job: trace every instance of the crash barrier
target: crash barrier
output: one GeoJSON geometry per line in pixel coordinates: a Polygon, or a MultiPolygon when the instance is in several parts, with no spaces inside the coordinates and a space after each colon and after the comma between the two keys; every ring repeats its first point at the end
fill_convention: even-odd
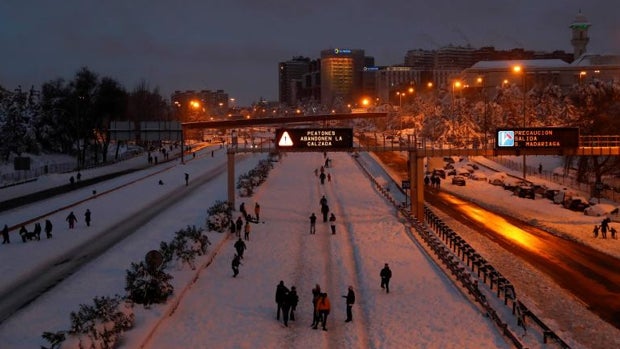
{"type": "Polygon", "coordinates": [[[484,308],[488,315],[517,348],[526,348],[524,344],[500,317],[479,287],[480,279],[484,285],[488,285],[489,289],[510,311],[515,318],[517,325],[527,332],[526,319],[530,319],[541,329],[544,344],[550,339],[554,340],[563,348],[571,348],[561,338],[521,302],[517,298],[515,286],[489,263],[470,245],[427,207],[424,208],[424,224],[411,214],[407,207],[403,207],[394,197],[387,186],[379,181],[356,159],[358,164],[362,170],[387,200],[400,210],[401,214],[408,220],[418,235],[446,267],[459,284],[484,308]]]}
{"type": "Polygon", "coordinates": [[[526,318],[531,319],[542,331],[544,344],[550,338],[554,340],[563,348],[571,348],[562,339],[541,320],[521,302],[517,298],[515,289],[508,279],[499,272],[478,253],[461,237],[427,207],[424,210],[426,226],[436,233],[433,234],[419,225],[417,230],[423,238],[431,248],[470,292],[480,304],[486,307],[487,302],[482,294],[478,295],[479,291],[476,285],[472,290],[471,284],[482,280],[482,284],[488,284],[489,289],[493,292],[498,299],[502,300],[503,304],[511,308],[511,312],[516,318],[517,324],[526,330],[526,318]],[[466,268],[471,270],[466,272],[466,268]]]}

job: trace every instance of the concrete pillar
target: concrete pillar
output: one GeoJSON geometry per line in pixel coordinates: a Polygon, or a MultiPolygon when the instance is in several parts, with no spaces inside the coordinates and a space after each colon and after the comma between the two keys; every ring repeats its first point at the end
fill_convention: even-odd
{"type": "Polygon", "coordinates": [[[227,154],[227,183],[228,201],[232,206],[234,210],[235,207],[235,154],[234,149],[228,149],[227,154]]]}
{"type": "Polygon", "coordinates": [[[411,176],[410,182],[411,184],[411,196],[410,200],[411,204],[411,214],[420,221],[423,221],[424,213],[424,170],[423,157],[418,157],[417,151],[414,150],[409,152],[409,172],[411,176]]]}

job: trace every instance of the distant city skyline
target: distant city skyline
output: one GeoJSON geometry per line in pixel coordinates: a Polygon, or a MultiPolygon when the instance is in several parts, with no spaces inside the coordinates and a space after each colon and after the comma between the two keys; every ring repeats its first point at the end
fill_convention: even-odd
{"type": "Polygon", "coordinates": [[[0,57],[0,86],[10,90],[20,85],[25,88],[58,78],[70,80],[81,67],[86,66],[101,77],[108,76],[117,80],[131,92],[142,80],[151,88],[157,87],[167,100],[175,90],[223,90],[242,107],[260,99],[278,100],[278,63],[299,56],[319,59],[321,50],[338,47],[363,50],[381,66],[402,64],[407,50],[436,49],[447,45],[480,47],[493,46],[499,49],[522,48],[526,50],[546,51],[561,50],[572,53],[570,25],[581,9],[591,24],[588,53],[620,53],[620,24],[608,13],[618,8],[614,0],[579,1],[575,0],[541,2],[533,0],[471,0],[466,2],[453,0],[419,1],[395,0],[380,4],[365,0],[354,2],[316,0],[312,2],[267,0],[263,1],[237,0],[222,2],[187,1],[176,3],[165,1],[113,1],[104,2],[24,0],[0,3],[0,41],[3,53],[0,57]]]}

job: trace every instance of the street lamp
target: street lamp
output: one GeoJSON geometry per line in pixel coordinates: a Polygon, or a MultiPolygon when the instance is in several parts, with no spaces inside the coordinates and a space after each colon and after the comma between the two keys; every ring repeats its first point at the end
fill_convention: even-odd
{"type": "MultiPolygon", "coordinates": [[[[513,66],[513,72],[518,73],[516,74],[521,74],[522,80],[522,90],[523,94],[522,99],[522,104],[523,124],[523,128],[525,128],[527,123],[526,118],[526,100],[527,94],[526,81],[526,77],[524,68],[519,65],[513,66]]],[[[526,165],[526,156],[527,155],[523,154],[523,178],[525,181],[527,172],[526,165]]]]}
{"type": "Polygon", "coordinates": [[[584,79],[587,74],[586,71],[581,71],[579,74],[579,85],[583,84],[582,83],[583,78],[584,79]]]}

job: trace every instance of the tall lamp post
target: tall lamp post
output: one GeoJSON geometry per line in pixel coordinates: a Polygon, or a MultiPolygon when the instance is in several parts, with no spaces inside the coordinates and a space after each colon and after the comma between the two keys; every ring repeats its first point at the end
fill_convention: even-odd
{"type": "MultiPolygon", "coordinates": [[[[527,95],[526,80],[525,70],[521,65],[517,65],[513,67],[513,71],[518,74],[521,74],[522,80],[522,90],[523,94],[522,103],[523,127],[524,129],[527,125],[526,114],[526,99],[527,95]]],[[[527,155],[523,154],[523,178],[525,181],[527,172],[526,163],[526,156],[527,155]]]]}

